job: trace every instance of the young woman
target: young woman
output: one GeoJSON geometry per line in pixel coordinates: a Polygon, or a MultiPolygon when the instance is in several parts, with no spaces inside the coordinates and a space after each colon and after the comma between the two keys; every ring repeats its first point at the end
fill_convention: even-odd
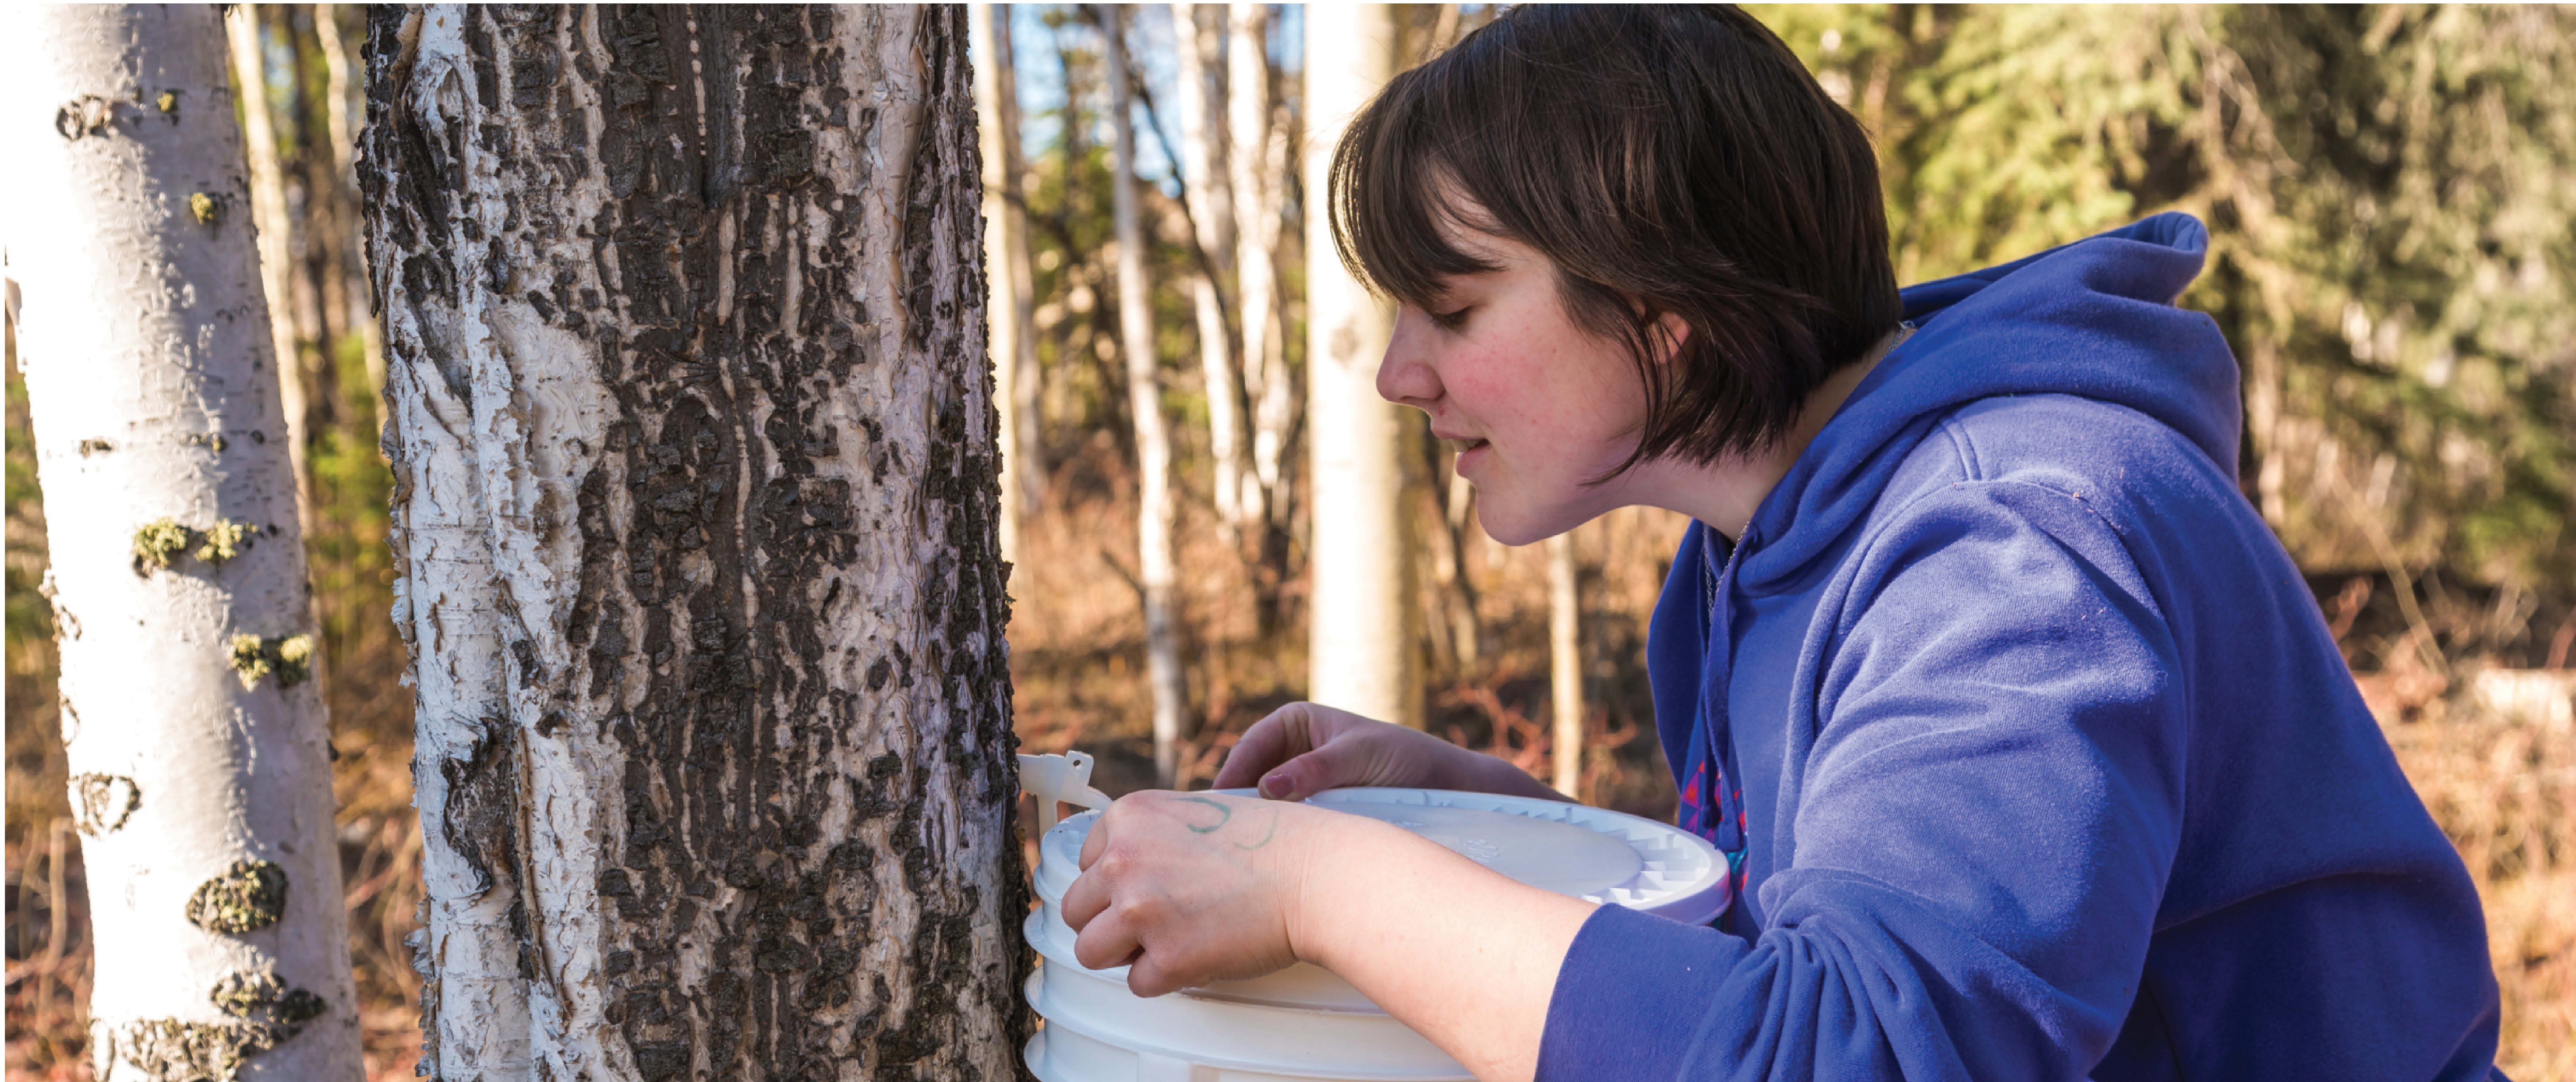
{"type": "Polygon", "coordinates": [[[2295,568],[2236,488],[2238,370],[2210,319],[2170,303],[2199,269],[2207,237],[2197,221],[2172,214],[1994,269],[1898,291],[1867,137],[1763,26],[1730,8],[1519,8],[1389,86],[1341,142],[1330,203],[1344,258],[1402,304],[1378,386],[1457,444],[1487,532],[1507,544],[1535,542],[1624,504],[1664,507],[1692,518],[1649,632],[1657,723],[1688,826],[1724,849],[1739,875],[1735,906],[1712,927],[1694,927],[1523,887],[1392,826],[1290,802],[1334,785],[1404,785],[1555,796],[1509,764],[1311,703],[1285,708],[1248,731],[1216,781],[1277,800],[1224,798],[1225,811],[1148,792],[1117,801],[1091,833],[1065,907],[1086,965],[1130,964],[1143,995],[1308,960],[1330,968],[1486,1079],[1845,1078],[2486,1078],[2498,1014],[2478,901],[2461,863],[2400,774],[2295,568]]]}

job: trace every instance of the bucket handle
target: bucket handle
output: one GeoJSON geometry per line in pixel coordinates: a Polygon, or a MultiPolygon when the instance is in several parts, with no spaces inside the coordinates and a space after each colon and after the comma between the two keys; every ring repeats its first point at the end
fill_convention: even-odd
{"type": "Polygon", "coordinates": [[[1096,760],[1092,755],[1078,751],[1069,751],[1062,755],[1018,755],[1021,788],[1036,798],[1041,833],[1052,829],[1058,820],[1058,803],[1068,803],[1091,809],[1103,809],[1113,800],[1088,783],[1096,760]]]}

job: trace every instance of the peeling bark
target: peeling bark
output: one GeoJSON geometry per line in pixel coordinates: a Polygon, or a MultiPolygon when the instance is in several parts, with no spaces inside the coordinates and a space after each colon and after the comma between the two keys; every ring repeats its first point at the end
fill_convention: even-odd
{"type": "Polygon", "coordinates": [[[224,30],[213,7],[46,7],[0,11],[0,185],[8,276],[23,288],[23,356],[47,512],[72,801],[82,830],[97,978],[89,996],[95,1070],[100,1079],[356,1079],[362,1070],[333,819],[324,706],[311,685],[237,680],[233,641],[246,637],[273,671],[307,632],[308,594],[279,380],[244,179],[245,150],[227,79],[224,30]]]}
{"type": "Polygon", "coordinates": [[[372,9],[360,178],[388,355],[386,451],[395,466],[396,625],[411,645],[419,717],[415,777],[424,830],[424,1075],[444,1079],[1015,1078],[1028,1026],[1008,677],[973,120],[959,8],[433,8],[372,9]]]}

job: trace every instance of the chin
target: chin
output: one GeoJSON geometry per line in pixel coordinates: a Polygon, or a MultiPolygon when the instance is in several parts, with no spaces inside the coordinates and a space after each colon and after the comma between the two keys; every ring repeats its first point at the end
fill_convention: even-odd
{"type": "Polygon", "coordinates": [[[1556,523],[1547,516],[1526,514],[1510,508],[1498,508],[1480,493],[1475,509],[1480,526],[1488,537],[1506,546],[1517,547],[1533,544],[1569,530],[1580,522],[1556,523]]]}

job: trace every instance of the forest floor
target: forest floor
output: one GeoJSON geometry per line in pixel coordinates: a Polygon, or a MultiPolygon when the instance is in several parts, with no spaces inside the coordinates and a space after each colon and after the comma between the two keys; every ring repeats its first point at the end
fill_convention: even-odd
{"type": "MultiPolygon", "coordinates": [[[[2321,575],[2310,579],[2403,766],[2466,860],[2486,904],[2492,959],[2504,995],[2501,1067],[2518,1079],[2576,1077],[2576,893],[2576,723],[2570,723],[2568,671],[2537,671],[2568,614],[2546,603],[2529,617],[2539,637],[2475,632],[2497,607],[2492,595],[2420,580],[2414,615],[2395,604],[2385,577],[2321,575]],[[2462,648],[2423,651],[2424,640],[2462,648]]],[[[1013,663],[1018,728],[1027,752],[1084,749],[1100,757],[1099,785],[1115,795],[1151,782],[1141,618],[1131,584],[1133,509],[1107,496],[1122,489],[1115,471],[1075,464],[1058,471],[1054,503],[1027,519],[1014,581],[1013,663]]],[[[403,660],[389,633],[362,629],[337,645],[330,671],[344,875],[369,1079],[410,1078],[417,1055],[417,980],[405,945],[419,901],[417,821],[409,805],[409,693],[394,684],[403,660]]],[[[91,971],[78,838],[64,812],[65,776],[53,719],[50,651],[12,651],[7,674],[7,1078],[86,1079],[84,1009],[91,971]]],[[[1681,524],[1657,513],[1626,510],[1578,532],[1589,713],[1584,798],[1649,817],[1670,817],[1675,802],[1652,726],[1641,656],[1645,624],[1681,524]]],[[[1184,785],[1204,787],[1241,731],[1296,695],[1306,671],[1301,599],[1293,581],[1280,591],[1271,634],[1253,597],[1259,570],[1219,536],[1203,506],[1185,501],[1180,531],[1192,704],[1201,720],[1184,753],[1184,785]]],[[[1551,755],[1544,559],[1539,548],[1507,549],[1472,535],[1464,562],[1482,626],[1472,661],[1462,659],[1454,631],[1427,633],[1429,731],[1550,775],[1551,755]]],[[[1424,560],[1423,608],[1436,628],[1456,628],[1457,599],[1424,560]]],[[[1095,447],[1087,462],[1116,460],[1095,447]]]]}

